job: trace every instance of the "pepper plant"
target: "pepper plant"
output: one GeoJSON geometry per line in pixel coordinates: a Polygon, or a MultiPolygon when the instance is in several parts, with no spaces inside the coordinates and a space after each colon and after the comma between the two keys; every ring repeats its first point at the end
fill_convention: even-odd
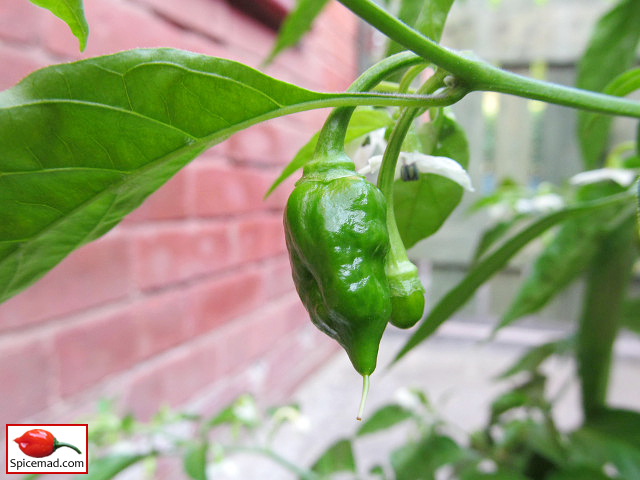
{"type": "MultiPolygon", "coordinates": [[[[613,344],[622,325],[638,330],[640,303],[630,290],[638,250],[638,146],[609,148],[608,139],[612,116],[640,118],[640,103],[624,97],[640,87],[640,71],[634,67],[640,34],[640,1],[618,0],[599,21],[579,67],[576,88],[516,75],[468,54],[447,48],[438,42],[453,0],[400,0],[397,16],[370,0],[339,0],[344,6],[389,38],[388,56],[370,68],[344,93],[316,92],[280,81],[238,62],[172,49],[133,50],[38,70],[0,95],[0,301],[6,300],[34,282],[76,248],[106,233],[193,158],[241,129],[280,116],[317,108],[335,107],[323,128],[282,172],[270,191],[301,167],[304,172],[287,205],[284,224],[296,287],[314,323],[344,347],[364,381],[362,411],[371,373],[375,370],[378,344],[388,323],[406,329],[420,322],[397,355],[396,362],[431,335],[524,247],[545,233],[551,238],[537,259],[512,304],[496,326],[496,330],[540,309],[568,284],[585,277],[584,305],[574,335],[565,341],[540,346],[523,359],[514,371],[528,370],[535,385],[539,365],[552,354],[573,352],[579,367],[586,435],[617,436],[620,455],[603,454],[601,463],[587,465],[591,478],[609,478],[603,466],[612,462],[618,478],[632,479],[640,469],[640,441],[629,430],[640,431],[640,414],[609,409],[606,398],[613,344]],[[464,170],[470,157],[463,130],[446,109],[472,92],[497,92],[578,109],[578,135],[586,172],[564,191],[561,205],[549,212],[516,213],[486,232],[465,277],[423,316],[424,291],[405,249],[435,233],[457,206],[469,181],[464,170]],[[357,170],[345,152],[345,141],[381,127],[387,128],[385,151],[357,170]],[[356,114],[368,126],[355,134],[349,129],[356,114]],[[425,202],[419,191],[427,185],[437,202],[425,202]],[[376,186],[361,176],[379,169],[376,186]],[[420,84],[427,67],[435,72],[420,84]]],[[[536,449],[524,461],[540,460],[542,467],[519,476],[464,476],[459,478],[542,478],[552,480],[582,478],[585,471],[561,450],[536,449]]],[[[328,0],[300,0],[281,30],[270,59],[299,40],[328,0]]],[[[84,47],[88,33],[81,1],[33,1],[65,20],[84,47]]],[[[495,418],[531,398],[524,385],[495,409],[495,418]]],[[[484,439],[495,447],[490,431],[484,439]]]]}

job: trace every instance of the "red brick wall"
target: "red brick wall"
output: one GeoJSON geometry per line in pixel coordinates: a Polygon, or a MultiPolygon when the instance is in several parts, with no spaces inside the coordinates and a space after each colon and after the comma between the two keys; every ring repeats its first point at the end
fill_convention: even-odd
{"type": "MultiPolygon", "coordinates": [[[[251,391],[266,401],[280,401],[335,349],[335,345],[312,327],[292,285],[281,223],[282,208],[293,183],[289,181],[266,202],[261,197],[279,172],[322,122],[327,111],[301,114],[260,124],[236,135],[195,160],[105,237],[76,251],[30,289],[0,305],[0,409],[3,423],[69,421],[82,412],[92,410],[98,397],[120,398],[122,407],[146,418],[162,404],[183,405],[194,400],[206,410],[215,408],[243,391],[251,391]]],[[[221,0],[85,0],[90,35],[87,50],[80,56],[76,40],[61,21],[26,0],[0,1],[0,89],[10,87],[34,69],[50,64],[137,47],[170,46],[238,60],[257,67],[273,45],[274,33],[221,0]]],[[[299,47],[282,55],[266,72],[278,78],[318,90],[342,90],[355,78],[355,20],[336,2],[331,2],[312,32],[299,47]]]]}

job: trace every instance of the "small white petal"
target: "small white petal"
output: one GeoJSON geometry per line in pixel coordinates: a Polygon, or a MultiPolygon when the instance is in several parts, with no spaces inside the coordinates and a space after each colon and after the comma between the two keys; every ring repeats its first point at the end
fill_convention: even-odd
{"type": "MultiPolygon", "coordinates": [[[[408,165],[415,163],[420,173],[440,175],[457,183],[465,189],[469,191],[474,191],[469,175],[463,167],[457,162],[447,157],[426,155],[418,152],[409,152],[411,153],[401,152],[399,165],[404,164],[408,165]]],[[[396,173],[396,178],[399,178],[399,169],[396,173]]]]}
{"type": "Polygon", "coordinates": [[[363,175],[375,173],[379,170],[382,162],[382,155],[374,155],[368,159],[368,164],[357,170],[359,174],[363,175]]]}
{"type": "Polygon", "coordinates": [[[561,196],[554,194],[544,194],[528,199],[524,198],[518,199],[515,205],[515,210],[520,213],[540,213],[558,210],[564,206],[564,201],[561,196]]]}
{"type": "Polygon", "coordinates": [[[635,178],[635,173],[629,170],[624,169],[602,168],[579,173],[570,178],[569,182],[573,185],[584,185],[598,182],[606,180],[611,180],[624,187],[630,186],[633,182],[635,178]]]}

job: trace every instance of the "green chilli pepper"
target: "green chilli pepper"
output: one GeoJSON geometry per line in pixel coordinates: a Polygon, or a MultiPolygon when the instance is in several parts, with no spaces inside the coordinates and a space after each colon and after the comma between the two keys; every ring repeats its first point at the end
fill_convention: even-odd
{"type": "Polygon", "coordinates": [[[351,113],[351,109],[337,109],[329,118],[320,135],[313,160],[307,164],[287,203],[284,219],[286,241],[297,291],[313,322],[319,329],[334,339],[344,348],[356,370],[364,379],[360,418],[368,385],[369,376],[376,367],[379,344],[391,313],[390,293],[385,271],[385,259],[390,246],[386,225],[386,201],[380,190],[355,171],[353,163],[344,152],[344,125],[351,113]]]}

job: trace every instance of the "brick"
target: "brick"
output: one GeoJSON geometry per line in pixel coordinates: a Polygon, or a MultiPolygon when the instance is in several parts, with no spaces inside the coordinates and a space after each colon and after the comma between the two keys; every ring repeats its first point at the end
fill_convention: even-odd
{"type": "Polygon", "coordinates": [[[177,291],[171,291],[158,295],[144,297],[134,308],[133,313],[138,330],[138,341],[141,358],[147,358],[176,346],[185,341],[192,336],[194,314],[189,295],[182,288],[177,291]]]}
{"type": "Polygon", "coordinates": [[[173,225],[151,229],[135,236],[134,257],[136,284],[144,290],[158,288],[174,283],[178,283],[203,274],[214,272],[231,264],[233,259],[230,255],[232,251],[231,239],[228,233],[228,227],[223,224],[199,225],[193,227],[173,225]]]}
{"type": "Polygon", "coordinates": [[[206,379],[209,375],[209,370],[213,365],[199,363],[199,353],[184,349],[164,358],[138,374],[134,377],[128,394],[125,398],[124,403],[137,418],[147,419],[157,412],[162,405],[176,406],[184,402],[204,387],[207,383],[206,379]]]}
{"type": "Polygon", "coordinates": [[[165,220],[185,218],[188,214],[187,209],[187,178],[188,174],[184,169],[179,172],[164,185],[144,201],[143,204],[126,217],[124,221],[125,223],[146,221],[151,220],[165,220]]]}
{"type": "Polygon", "coordinates": [[[274,213],[272,214],[259,216],[240,221],[237,227],[237,237],[234,243],[239,255],[244,262],[251,262],[272,257],[277,256],[286,252],[286,246],[284,234],[282,215],[281,213],[274,213]]]}
{"type": "Polygon", "coordinates": [[[0,411],[7,422],[18,422],[25,417],[44,409],[53,401],[53,394],[52,383],[55,373],[53,369],[52,353],[48,343],[40,339],[16,341],[5,338],[0,346],[0,382],[4,386],[3,393],[0,397],[0,411]]]}
{"type": "Polygon", "coordinates": [[[211,281],[197,285],[191,292],[195,313],[196,330],[198,333],[207,331],[221,326],[233,319],[263,304],[265,298],[265,283],[262,272],[258,269],[254,268],[245,271],[235,272],[211,281]]]}
{"type": "MultiPolygon", "coordinates": [[[[47,10],[37,7],[35,4],[21,0],[3,0],[0,4],[0,38],[16,41],[29,44],[33,44],[37,42],[39,33],[38,26],[41,19],[48,15],[52,15],[47,10]]],[[[5,67],[11,64],[2,62],[5,67]]]]}
{"type": "Polygon", "coordinates": [[[276,298],[285,294],[295,291],[295,287],[293,283],[291,268],[288,255],[284,255],[279,257],[274,261],[265,266],[265,276],[268,280],[266,293],[269,298],[276,298]]]}
{"type": "Polygon", "coordinates": [[[66,397],[88,388],[101,381],[105,376],[122,371],[134,365],[141,358],[139,342],[140,332],[133,311],[130,309],[94,318],[84,319],[73,327],[64,328],[57,332],[54,339],[55,350],[58,357],[58,363],[61,395],[66,397]]]}
{"type": "Polygon", "coordinates": [[[229,155],[236,160],[272,165],[285,165],[292,160],[297,152],[311,137],[315,131],[296,128],[285,118],[279,118],[258,124],[236,133],[228,141],[229,155]]]}
{"type": "Polygon", "coordinates": [[[143,48],[172,46],[181,48],[185,39],[193,35],[155,15],[147,9],[122,0],[105,0],[97,2],[85,2],[85,15],[90,26],[91,30],[86,50],[80,55],[77,41],[69,31],[68,27],[58,19],[50,15],[43,19],[42,26],[43,37],[46,41],[46,47],[56,54],[70,58],[84,58],[112,53],[133,48],[143,48]]]}
{"type": "Polygon", "coordinates": [[[217,38],[223,41],[233,35],[230,25],[231,17],[236,13],[225,1],[197,0],[191,0],[187,2],[177,2],[173,0],[135,0],[139,3],[143,4],[152,11],[187,29],[199,32],[213,39],[217,38]]]}
{"type": "Polygon", "coordinates": [[[18,327],[74,313],[127,296],[131,285],[131,263],[126,236],[114,231],[106,236],[79,249],[71,254],[43,278],[23,292],[0,305],[0,330],[18,327]]]}
{"type": "Polygon", "coordinates": [[[257,169],[236,167],[221,165],[200,164],[190,172],[194,177],[194,186],[196,198],[195,205],[195,211],[197,216],[206,217],[243,213],[266,208],[263,198],[271,182],[271,175],[257,169]]]}
{"type": "Polygon", "coordinates": [[[35,70],[43,67],[50,63],[47,57],[39,52],[23,47],[3,44],[0,40],[0,65],[2,65],[2,73],[0,76],[0,89],[3,90],[12,87],[29,74],[35,70]]]}

